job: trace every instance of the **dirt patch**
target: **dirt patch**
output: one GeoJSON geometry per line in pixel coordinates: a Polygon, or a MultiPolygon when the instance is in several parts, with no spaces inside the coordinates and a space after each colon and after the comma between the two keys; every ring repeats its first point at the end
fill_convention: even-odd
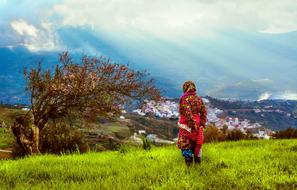
{"type": "Polygon", "coordinates": [[[0,159],[12,159],[13,157],[12,148],[7,148],[3,149],[0,149],[0,159]]]}

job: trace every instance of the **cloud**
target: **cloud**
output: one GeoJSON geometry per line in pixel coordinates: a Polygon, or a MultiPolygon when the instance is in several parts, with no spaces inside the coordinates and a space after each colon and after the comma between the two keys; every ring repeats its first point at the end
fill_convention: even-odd
{"type": "Polygon", "coordinates": [[[257,101],[260,101],[270,99],[272,95],[271,93],[266,92],[262,94],[261,94],[258,99],[257,101]]]}
{"type": "Polygon", "coordinates": [[[24,46],[33,51],[49,51],[58,49],[62,45],[59,43],[59,36],[57,35],[56,18],[50,16],[52,5],[61,0],[44,1],[40,1],[28,0],[24,1],[14,0],[0,0],[0,47],[8,47],[12,49],[18,46],[24,46]]]}
{"type": "Polygon", "coordinates": [[[36,28],[32,25],[27,23],[26,21],[22,20],[15,20],[11,22],[10,25],[19,35],[26,35],[36,38],[37,36],[38,31],[37,28],[36,28]]]}
{"type": "MultiPolygon", "coordinates": [[[[135,35],[144,40],[148,36],[172,41],[181,45],[189,45],[183,44],[185,40],[191,40],[196,37],[200,37],[211,36],[219,31],[237,29],[252,32],[279,33],[284,33],[297,30],[297,4],[296,0],[263,0],[255,1],[233,0],[226,1],[218,0],[164,0],[160,1],[154,0],[83,0],[71,0],[44,2],[34,1],[30,0],[21,2],[15,1],[0,0],[0,5],[2,4],[7,7],[1,11],[0,16],[6,20],[10,20],[10,26],[20,35],[27,39],[28,42],[23,42],[26,46],[36,50],[45,48],[47,44],[50,50],[57,47],[58,36],[55,31],[65,26],[83,27],[87,26],[95,31],[103,33],[108,40],[112,43],[124,43],[125,40],[133,40],[135,35]],[[44,28],[42,23],[56,23],[47,29],[44,28]],[[41,48],[42,43],[37,43],[42,41],[44,45],[41,48]],[[41,34],[43,40],[39,39],[41,34]],[[45,32],[49,32],[46,37],[45,32]],[[31,10],[27,8],[30,6],[31,10]]],[[[4,27],[1,21],[6,22],[0,19],[0,27],[4,27]]]]}
{"type": "Polygon", "coordinates": [[[251,80],[252,82],[263,83],[271,83],[274,81],[268,78],[261,78],[259,79],[255,79],[251,80]]]}
{"type": "Polygon", "coordinates": [[[133,30],[144,33],[149,33],[157,36],[168,37],[186,37],[207,34],[219,30],[230,29],[234,29],[257,32],[274,33],[284,33],[297,30],[297,1],[293,0],[276,0],[242,1],[234,0],[227,1],[217,0],[208,1],[202,0],[189,0],[185,1],[179,0],[165,0],[159,1],[153,0],[112,0],[87,0],[83,1],[77,0],[67,0],[54,6],[53,11],[62,16],[62,21],[63,25],[80,26],[88,25],[94,28],[117,31],[133,30]]]}
{"type": "MultiPolygon", "coordinates": [[[[205,76],[204,68],[212,68],[212,72],[207,74],[213,76],[215,70],[228,72],[243,81],[245,76],[258,78],[254,71],[259,68],[258,63],[269,65],[267,59],[265,50],[252,41],[259,37],[253,35],[263,31],[273,33],[270,27],[281,28],[283,32],[289,32],[297,29],[296,0],[262,0],[256,1],[234,0],[225,1],[215,0],[161,0],[87,0],[83,1],[77,0],[66,0],[53,6],[52,14],[60,18],[59,22],[60,26],[83,27],[89,27],[95,33],[111,45],[114,49],[127,56],[129,61],[143,64],[150,63],[150,69],[156,67],[176,75],[186,75],[191,78],[203,77],[209,81],[209,76],[205,76]],[[252,34],[251,39],[246,39],[247,34],[252,34]],[[183,68],[181,64],[188,65],[183,68]]],[[[267,71],[261,68],[261,72],[267,71]]],[[[224,76],[219,74],[218,78],[224,76]]]]}
{"type": "Polygon", "coordinates": [[[291,100],[297,100],[297,93],[292,92],[288,91],[285,92],[277,96],[276,99],[280,99],[291,100]]]}
{"type": "Polygon", "coordinates": [[[286,92],[279,93],[275,93],[274,95],[268,92],[266,92],[260,95],[258,99],[258,101],[270,99],[275,99],[290,100],[297,100],[297,93],[296,93],[289,91],[284,91],[286,92]]]}
{"type": "Polygon", "coordinates": [[[0,5],[3,5],[7,3],[7,0],[0,0],[0,5]]]}
{"type": "Polygon", "coordinates": [[[10,45],[6,46],[11,48],[11,47],[19,45],[22,45],[28,48],[29,50],[34,51],[38,51],[47,50],[45,51],[57,50],[59,49],[58,36],[54,30],[56,30],[55,29],[50,22],[41,22],[38,27],[31,24],[24,20],[14,20],[10,22],[10,24],[11,29],[15,32],[15,38],[17,38],[14,45],[10,45]]]}

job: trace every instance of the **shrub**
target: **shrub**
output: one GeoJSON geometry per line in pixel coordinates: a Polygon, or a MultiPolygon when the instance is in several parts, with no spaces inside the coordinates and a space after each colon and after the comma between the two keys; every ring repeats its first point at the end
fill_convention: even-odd
{"type": "Polygon", "coordinates": [[[246,135],[241,132],[240,130],[236,129],[229,131],[226,137],[226,140],[235,141],[236,141],[240,140],[245,139],[246,135]]]}
{"type": "Polygon", "coordinates": [[[219,129],[213,125],[208,125],[204,133],[204,142],[209,142],[228,141],[235,141],[245,139],[258,139],[254,137],[253,138],[252,134],[245,134],[241,131],[238,129],[230,130],[229,131],[227,126],[225,126],[221,129],[219,129]]]}
{"type": "Polygon", "coordinates": [[[145,137],[142,138],[143,145],[143,149],[146,150],[150,150],[151,148],[151,142],[145,137]]]}
{"type": "Polygon", "coordinates": [[[81,152],[85,152],[88,150],[88,146],[86,142],[84,140],[84,134],[73,127],[65,123],[53,123],[49,125],[48,125],[41,131],[40,138],[41,143],[40,145],[40,149],[42,153],[52,153],[57,154],[65,152],[73,152],[77,151],[81,152]]]}
{"type": "Polygon", "coordinates": [[[278,131],[272,136],[278,139],[284,139],[297,138],[297,129],[291,128],[287,128],[287,129],[279,131],[278,131]]]}
{"type": "Polygon", "coordinates": [[[206,129],[204,135],[204,141],[207,142],[211,142],[224,141],[226,139],[224,133],[216,127],[212,125],[209,125],[206,129]]]}

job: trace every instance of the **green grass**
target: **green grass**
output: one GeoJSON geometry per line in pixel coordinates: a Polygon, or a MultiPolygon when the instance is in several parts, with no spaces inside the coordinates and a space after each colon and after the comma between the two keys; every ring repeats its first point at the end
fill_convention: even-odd
{"type": "Polygon", "coordinates": [[[118,122],[114,122],[112,123],[104,124],[101,126],[102,130],[103,128],[105,132],[114,133],[124,131],[128,131],[129,133],[129,128],[127,126],[123,125],[118,122]]]}
{"type": "Polygon", "coordinates": [[[113,136],[114,135],[119,138],[122,139],[124,139],[130,136],[131,135],[130,132],[129,128],[125,125],[121,124],[118,122],[112,122],[114,123],[110,123],[101,125],[101,129],[106,133],[113,136]]]}
{"type": "Polygon", "coordinates": [[[203,148],[203,163],[199,166],[189,168],[185,167],[184,162],[179,150],[175,147],[164,147],[154,148],[150,151],[145,151],[135,148],[128,148],[123,149],[125,153],[117,152],[88,153],[81,155],[76,154],[59,156],[51,155],[35,156],[17,160],[0,161],[0,189],[292,189],[297,188],[297,140],[261,140],[254,141],[227,142],[211,144],[206,144],[203,148]]]}

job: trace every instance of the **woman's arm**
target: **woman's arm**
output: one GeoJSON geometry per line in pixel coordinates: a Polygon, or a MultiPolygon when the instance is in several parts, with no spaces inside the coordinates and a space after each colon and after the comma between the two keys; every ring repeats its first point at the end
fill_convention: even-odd
{"type": "Polygon", "coordinates": [[[200,101],[199,99],[200,103],[200,125],[204,127],[205,127],[207,120],[207,112],[206,107],[201,97],[200,99],[199,97],[200,101]]]}

